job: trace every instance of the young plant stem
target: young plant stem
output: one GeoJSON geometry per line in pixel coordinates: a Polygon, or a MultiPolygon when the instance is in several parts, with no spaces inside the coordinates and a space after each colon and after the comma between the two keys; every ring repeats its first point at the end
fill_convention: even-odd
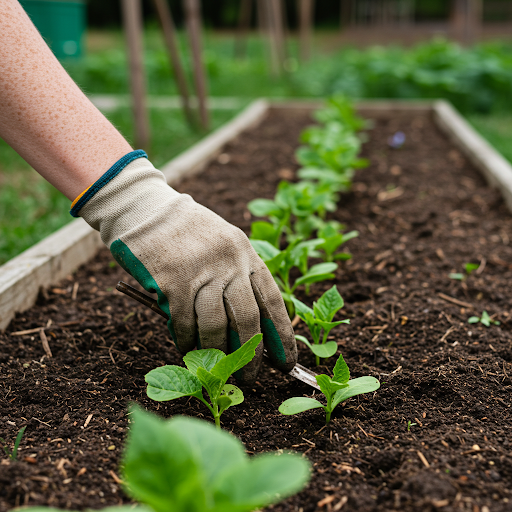
{"type": "Polygon", "coordinates": [[[326,412],[326,424],[328,424],[330,420],[332,411],[332,403],[333,395],[328,396],[327,405],[325,408],[326,412]]]}
{"type": "Polygon", "coordinates": [[[221,428],[220,425],[220,416],[217,403],[216,402],[213,406],[208,403],[205,399],[201,397],[201,398],[198,397],[207,407],[210,411],[214,418],[216,427],[219,429],[221,428]]]}

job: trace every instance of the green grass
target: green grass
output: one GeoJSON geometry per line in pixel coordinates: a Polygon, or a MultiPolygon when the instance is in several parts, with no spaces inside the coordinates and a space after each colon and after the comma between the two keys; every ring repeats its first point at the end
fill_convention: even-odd
{"type": "Polygon", "coordinates": [[[469,121],[478,132],[485,138],[512,164],[512,113],[498,113],[491,116],[476,115],[472,114],[467,116],[469,121]]]}
{"type": "MultiPolygon", "coordinates": [[[[69,214],[70,201],[42,178],[0,138],[0,265],[72,220],[69,214]]],[[[203,137],[202,133],[192,131],[185,123],[180,112],[176,110],[151,110],[152,146],[148,153],[157,168],[203,137]]],[[[130,109],[124,108],[107,116],[128,140],[132,140],[133,136],[132,114],[130,109]]],[[[212,130],[232,118],[235,112],[231,111],[213,111],[211,115],[212,130]]]]}

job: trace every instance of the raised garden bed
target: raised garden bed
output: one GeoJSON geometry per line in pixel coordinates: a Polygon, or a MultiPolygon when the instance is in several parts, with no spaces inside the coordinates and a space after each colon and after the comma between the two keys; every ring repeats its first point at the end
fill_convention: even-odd
{"type": "MultiPolygon", "coordinates": [[[[352,320],[332,332],[354,376],[373,375],[382,381],[378,392],[352,399],[335,411],[330,425],[324,428],[324,417],[318,409],[287,418],[276,410],[287,397],[312,394],[312,389],[271,369],[264,369],[254,387],[245,390],[245,405],[224,412],[222,425],[240,438],[250,453],[290,448],[305,453],[315,467],[308,489],[271,509],[276,510],[444,511],[467,510],[480,512],[510,510],[512,497],[510,392],[512,372],[510,298],[512,218],[497,190],[489,188],[466,155],[450,143],[436,125],[429,105],[413,108],[367,110],[375,125],[363,150],[372,165],[356,174],[352,193],[343,194],[335,218],[361,234],[347,244],[354,258],[340,267],[334,282],[347,303],[340,316],[352,320]],[[462,282],[448,278],[449,272],[462,272],[465,262],[479,263],[479,268],[462,282]],[[487,310],[501,325],[468,324],[468,318],[487,310]],[[408,136],[403,149],[390,149],[387,139],[400,129],[408,136]]],[[[42,504],[70,509],[95,508],[127,502],[119,483],[119,461],[127,426],[126,405],[132,400],[166,417],[177,414],[207,417],[200,403],[187,399],[158,404],[146,398],[144,374],[158,365],[181,363],[160,317],[112,290],[119,278],[135,284],[113,261],[108,251],[102,249],[96,258],[60,283],[41,293],[34,307],[16,316],[0,339],[0,436],[12,441],[20,427],[28,424],[16,464],[3,457],[0,463],[0,512],[21,505],[42,504]],[[46,355],[38,330],[44,329],[53,357],[46,355]]],[[[176,187],[247,231],[252,220],[245,204],[255,197],[272,197],[279,179],[293,179],[296,168],[294,153],[300,131],[312,121],[306,108],[273,109],[260,125],[242,134],[196,179],[188,179],[176,187]]],[[[313,284],[311,297],[299,296],[308,304],[334,283],[313,284]]],[[[299,362],[314,369],[314,355],[299,345],[299,362]]],[[[295,332],[305,333],[300,323],[295,332]]]]}

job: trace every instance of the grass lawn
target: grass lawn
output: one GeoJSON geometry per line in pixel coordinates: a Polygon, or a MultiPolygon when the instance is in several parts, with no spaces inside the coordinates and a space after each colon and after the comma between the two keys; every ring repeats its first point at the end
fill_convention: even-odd
{"type": "Polygon", "coordinates": [[[506,158],[512,163],[512,113],[497,113],[493,115],[466,115],[467,119],[480,134],[484,137],[506,158]]]}
{"type": "MultiPolygon", "coordinates": [[[[73,219],[69,214],[70,201],[42,178],[0,138],[0,265],[15,256],[73,219]]],[[[184,122],[180,110],[160,110],[152,109],[151,114],[152,144],[150,156],[155,166],[160,166],[200,139],[204,134],[192,131],[184,122]]],[[[128,140],[132,139],[133,130],[131,110],[125,108],[109,114],[108,117],[128,140]]],[[[211,112],[212,130],[234,117],[235,111],[221,110],[211,112]]]]}

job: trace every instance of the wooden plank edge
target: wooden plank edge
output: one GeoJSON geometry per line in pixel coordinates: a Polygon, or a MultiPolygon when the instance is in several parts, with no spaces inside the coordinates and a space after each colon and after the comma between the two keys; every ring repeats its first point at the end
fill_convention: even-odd
{"type": "MultiPolygon", "coordinates": [[[[16,313],[29,309],[36,301],[40,288],[54,285],[95,256],[103,244],[98,233],[89,226],[81,219],[77,219],[58,230],[0,267],[0,331],[4,331],[16,313]]],[[[268,109],[268,103],[264,100],[256,100],[233,119],[163,166],[162,170],[170,185],[176,185],[183,177],[199,172],[219,153],[224,145],[242,132],[261,121],[268,109]]]]}
{"type": "Polygon", "coordinates": [[[50,286],[57,283],[95,255],[102,244],[99,234],[87,225],[83,219],[77,219],[47,237],[0,267],[0,330],[4,330],[16,313],[27,310],[35,303],[40,288],[50,286]]]}
{"type": "Polygon", "coordinates": [[[476,131],[457,111],[448,101],[439,100],[434,103],[434,119],[439,128],[449,136],[451,140],[463,153],[483,174],[490,186],[499,189],[510,211],[512,211],[512,167],[509,162],[476,131]]]}
{"type": "Polygon", "coordinates": [[[161,169],[165,176],[169,185],[174,186],[186,175],[188,177],[193,176],[201,172],[206,166],[210,162],[219,155],[224,145],[229,142],[235,140],[240,133],[259,123],[268,111],[269,106],[267,101],[263,99],[259,99],[254,101],[233,119],[219,128],[163,166],[161,169]]]}

